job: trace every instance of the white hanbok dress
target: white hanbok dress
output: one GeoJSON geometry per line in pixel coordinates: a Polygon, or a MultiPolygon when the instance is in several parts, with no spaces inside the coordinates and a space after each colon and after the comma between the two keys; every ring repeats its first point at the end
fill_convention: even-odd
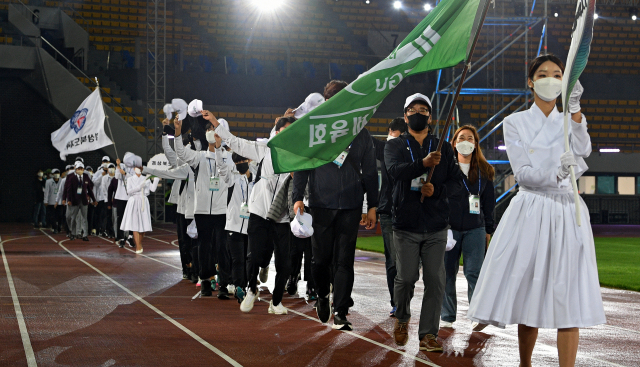
{"type": "MultiPolygon", "coordinates": [[[[493,237],[480,273],[468,313],[471,320],[504,328],[507,324],[520,324],[540,328],[562,328],[585,327],[606,323],[599,283],[593,237],[588,209],[581,198],[581,227],[576,224],[575,203],[570,179],[561,180],[557,178],[561,155],[564,151],[563,115],[554,109],[547,118],[535,104],[528,110],[514,114],[504,119],[504,135],[509,160],[520,189],[507,208],[493,237]]],[[[581,123],[570,121],[570,145],[577,162],[576,177],[580,177],[588,168],[584,160],[591,152],[591,143],[584,115],[581,123]]]]}
{"type": "Polygon", "coordinates": [[[120,229],[124,231],[147,232],[152,231],[150,209],[149,202],[147,197],[150,192],[155,192],[159,181],[157,177],[152,181],[145,179],[148,177],[143,175],[139,176],[134,174],[127,178],[126,186],[129,197],[124,213],[120,229]]]}

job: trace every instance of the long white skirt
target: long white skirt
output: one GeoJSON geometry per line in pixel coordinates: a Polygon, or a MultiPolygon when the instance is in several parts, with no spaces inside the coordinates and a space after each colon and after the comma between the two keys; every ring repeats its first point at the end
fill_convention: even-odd
{"type": "Polygon", "coordinates": [[[561,328],[586,327],[606,323],[599,283],[593,236],[587,207],[580,197],[582,226],[576,225],[574,197],[572,192],[553,190],[538,192],[521,189],[513,199],[501,220],[492,240],[480,273],[467,316],[472,320],[504,328],[507,324],[520,324],[540,328],[561,328]]]}
{"type": "Polygon", "coordinates": [[[148,198],[146,196],[138,195],[134,195],[128,199],[120,229],[124,231],[147,232],[152,232],[150,209],[148,198]]]}

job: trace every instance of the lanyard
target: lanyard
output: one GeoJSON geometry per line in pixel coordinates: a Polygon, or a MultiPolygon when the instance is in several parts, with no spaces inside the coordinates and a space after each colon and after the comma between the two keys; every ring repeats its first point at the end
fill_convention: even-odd
{"type": "Polygon", "coordinates": [[[210,169],[211,177],[215,177],[215,171],[217,171],[217,168],[215,160],[214,161],[214,166],[215,170],[212,170],[211,165],[211,158],[207,158],[210,169]]]}
{"type": "MultiPolygon", "coordinates": [[[[244,189],[242,185],[243,184],[240,184],[242,196],[242,200],[243,204],[245,202],[244,195],[244,189]]],[[[247,191],[248,189],[248,181],[245,175],[245,180],[247,184],[247,191]]]]}
{"type": "MultiPolygon", "coordinates": [[[[479,170],[479,174],[478,178],[479,182],[478,196],[480,195],[481,185],[481,181],[480,168],[479,170]]],[[[466,184],[464,177],[463,180],[463,184],[464,184],[466,188],[469,193],[470,194],[471,194],[469,189],[467,185],[466,184]]]]}
{"type": "MultiPolygon", "coordinates": [[[[409,141],[410,140],[406,139],[407,144],[410,151],[411,157],[413,162],[414,160],[415,162],[414,156],[413,156],[411,147],[409,143],[409,141]]],[[[431,152],[431,148],[432,140],[430,140],[429,147],[428,155],[431,152]]]]}

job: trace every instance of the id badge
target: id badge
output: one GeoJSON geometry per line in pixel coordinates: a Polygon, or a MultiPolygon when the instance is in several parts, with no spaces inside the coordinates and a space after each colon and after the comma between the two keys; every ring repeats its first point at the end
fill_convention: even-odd
{"type": "Polygon", "coordinates": [[[472,214],[480,214],[480,199],[478,195],[470,195],[469,198],[469,213],[472,214]]]}
{"type": "Polygon", "coordinates": [[[54,190],[54,194],[56,194],[57,196],[58,192],[58,188],[55,188],[54,190]]]}
{"type": "Polygon", "coordinates": [[[77,194],[82,194],[82,186],[81,186],[77,188],[77,194]]]}
{"type": "Polygon", "coordinates": [[[343,151],[333,162],[335,164],[339,167],[342,167],[349,153],[347,151],[343,151]]]}
{"type": "Polygon", "coordinates": [[[244,219],[248,219],[249,217],[249,211],[248,206],[246,202],[243,202],[240,207],[240,215],[239,213],[240,218],[244,219]]]}
{"type": "Polygon", "coordinates": [[[211,177],[210,180],[209,190],[212,191],[219,191],[220,187],[220,179],[217,177],[211,177]]]}
{"type": "Polygon", "coordinates": [[[426,182],[427,178],[427,174],[424,174],[416,178],[411,181],[411,191],[421,191],[423,184],[426,182]]]}

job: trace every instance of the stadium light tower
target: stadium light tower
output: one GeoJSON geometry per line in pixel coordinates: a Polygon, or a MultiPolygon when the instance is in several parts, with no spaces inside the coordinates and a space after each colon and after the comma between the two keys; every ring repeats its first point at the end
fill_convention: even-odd
{"type": "Polygon", "coordinates": [[[427,3],[424,6],[424,10],[428,12],[432,10],[432,8],[431,4],[427,3]]]}
{"type": "Polygon", "coordinates": [[[257,7],[259,10],[264,11],[271,11],[276,9],[280,7],[284,4],[285,0],[252,0],[253,5],[257,7]]]}
{"type": "Polygon", "coordinates": [[[629,8],[629,13],[632,20],[635,21],[637,20],[638,10],[636,7],[633,7],[629,8]]]}
{"type": "Polygon", "coordinates": [[[401,9],[402,7],[402,2],[400,1],[394,1],[393,6],[396,9],[401,9]]]}
{"type": "Polygon", "coordinates": [[[594,13],[594,20],[597,19],[599,18],[597,17],[599,17],[597,13],[594,13]]]}

